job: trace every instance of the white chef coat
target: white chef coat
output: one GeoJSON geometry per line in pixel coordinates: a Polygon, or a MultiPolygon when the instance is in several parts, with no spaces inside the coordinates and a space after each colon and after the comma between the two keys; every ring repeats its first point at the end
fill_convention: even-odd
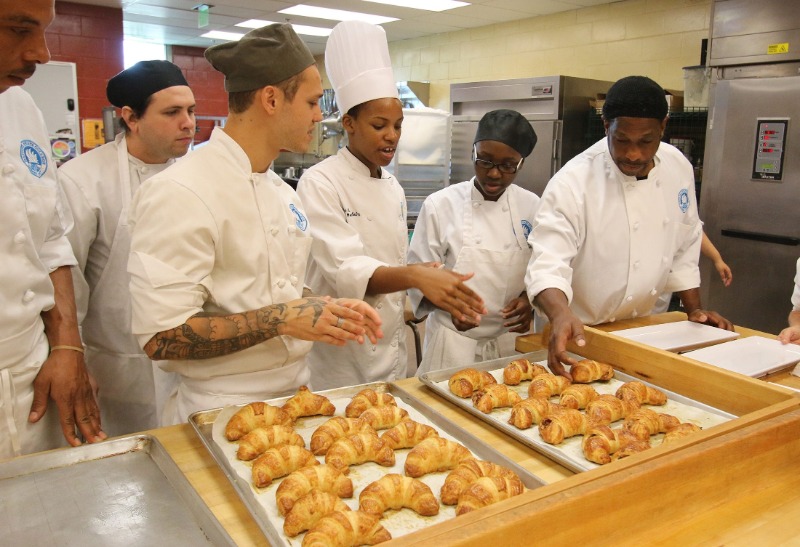
{"type": "Polygon", "coordinates": [[[489,313],[481,317],[481,326],[462,332],[455,330],[450,314],[436,308],[417,290],[408,291],[416,317],[428,315],[422,361],[416,374],[514,354],[514,342],[519,333],[509,333],[500,312],[509,302],[525,290],[524,275],[531,253],[527,240],[539,202],[537,195],[514,184],[510,185],[497,201],[487,201],[476,187],[474,178],[433,193],[425,200],[416,223],[409,251],[409,263],[437,261],[460,273],[476,273],[466,284],[482,297],[489,313]]]}
{"type": "Polygon", "coordinates": [[[795,284],[791,300],[793,307],[793,311],[800,311],[800,259],[798,259],[796,269],[796,275],[794,279],[795,284]]]}
{"type": "Polygon", "coordinates": [[[702,232],[695,199],[693,168],[681,152],[669,144],[661,143],[655,156],[655,166],[644,180],[624,175],[613,162],[605,138],[568,162],[550,181],[545,189],[530,238],[533,253],[526,277],[527,294],[532,298],[544,289],[557,288],[564,292],[572,310],[581,321],[590,325],[650,314],[660,293],[686,290],[700,286],[700,277],[698,265],[702,232]]]}
{"type": "MultiPolygon", "coordinates": [[[[142,184],[131,205],[131,251],[128,268],[131,275],[132,329],[142,347],[157,333],[173,329],[198,313],[228,314],[242,312],[301,298],[311,241],[306,214],[296,193],[273,172],[252,173],[249,158],[239,145],[220,128],[215,128],[207,145],[142,184]]],[[[232,355],[205,359],[159,361],[162,369],[177,372],[182,377],[163,410],[162,425],[184,422],[193,411],[285,395],[309,381],[304,359],[312,343],[286,336],[278,336],[232,355]]]]}
{"type": "MultiPolygon", "coordinates": [[[[111,437],[158,427],[160,414],[157,402],[153,363],[141,349],[131,330],[131,311],[127,267],[130,245],[128,215],[131,198],[142,182],[167,168],[174,160],[163,164],[149,165],[128,154],[125,133],[119,133],[115,140],[65,163],[59,170],[59,178],[68,201],[76,225],[69,235],[79,266],[73,270],[76,298],[86,352],[87,367],[97,382],[103,429],[111,437]]],[[[171,392],[175,378],[155,367],[161,391],[171,392]]]]}
{"type": "Polygon", "coordinates": [[[405,266],[408,241],[405,194],[397,179],[385,170],[381,169],[381,178],[371,178],[369,169],[345,147],[338,153],[306,171],[298,183],[298,193],[307,209],[313,240],[307,283],[314,293],[337,297],[363,299],[377,310],[381,318],[384,337],[374,344],[367,340],[362,344],[348,344],[342,348],[316,342],[308,356],[312,388],[318,390],[378,381],[388,381],[405,377],[407,363],[404,324],[405,292],[366,296],[367,285],[375,270],[382,266],[405,266]]]}
{"type": "Polygon", "coordinates": [[[3,262],[0,274],[3,306],[0,321],[0,458],[55,448],[65,444],[58,422],[58,412],[51,402],[45,416],[36,425],[27,422],[33,397],[33,382],[49,352],[41,314],[54,306],[54,290],[49,274],[59,267],[76,265],[66,234],[72,222],[67,208],[63,206],[63,196],[57,181],[55,165],[50,154],[50,144],[42,116],[31,97],[19,87],[13,87],[0,94],[0,205],[0,220],[3,224],[2,247],[3,262]]]}

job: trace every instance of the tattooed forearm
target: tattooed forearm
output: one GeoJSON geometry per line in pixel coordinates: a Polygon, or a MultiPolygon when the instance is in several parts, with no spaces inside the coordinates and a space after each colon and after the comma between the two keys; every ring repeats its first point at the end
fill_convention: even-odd
{"type": "Polygon", "coordinates": [[[144,347],[145,352],[154,360],[189,359],[204,359],[233,354],[280,335],[279,328],[285,324],[289,315],[298,316],[310,309],[313,316],[312,324],[316,324],[323,310],[325,303],[319,299],[303,299],[287,304],[277,304],[246,312],[226,315],[216,315],[205,313],[199,313],[191,317],[183,324],[173,329],[157,333],[144,347]]]}

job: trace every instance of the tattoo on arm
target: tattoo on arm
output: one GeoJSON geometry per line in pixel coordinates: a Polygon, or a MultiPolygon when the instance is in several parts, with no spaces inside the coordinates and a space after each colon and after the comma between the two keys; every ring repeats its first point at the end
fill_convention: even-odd
{"type": "MultiPolygon", "coordinates": [[[[287,314],[290,310],[288,304],[282,303],[242,313],[223,315],[216,315],[205,313],[199,313],[191,317],[183,324],[173,329],[157,333],[145,346],[145,352],[155,360],[186,359],[205,359],[227,355],[238,352],[275,337],[279,335],[279,326],[285,323],[287,314]]],[[[325,303],[319,299],[304,299],[291,307],[296,315],[300,315],[307,309],[311,309],[314,315],[312,324],[316,324],[323,310],[325,303]]]]}

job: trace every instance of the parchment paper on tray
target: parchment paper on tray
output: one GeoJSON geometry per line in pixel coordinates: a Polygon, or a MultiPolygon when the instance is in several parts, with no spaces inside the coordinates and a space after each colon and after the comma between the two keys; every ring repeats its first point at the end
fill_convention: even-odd
{"type": "MultiPolygon", "coordinates": [[[[233,472],[248,506],[262,522],[267,524],[271,543],[290,546],[301,546],[304,534],[289,539],[283,532],[284,517],[278,512],[274,494],[283,479],[277,479],[268,487],[260,489],[252,485],[252,463],[239,461],[235,455],[239,444],[227,440],[224,435],[225,426],[240,406],[222,408],[211,427],[211,440],[223,458],[222,464],[233,472]]],[[[487,451],[495,451],[481,443],[480,447],[476,446],[477,440],[466,433],[453,435],[443,429],[441,417],[436,423],[411,404],[412,399],[404,400],[402,391],[386,389],[394,396],[398,406],[406,410],[412,420],[434,427],[442,437],[461,443],[471,450],[479,459],[490,459],[496,463],[510,467],[519,474],[527,488],[534,488],[543,484],[540,480],[495,452],[496,458],[486,458],[487,451]]],[[[385,512],[380,522],[395,538],[455,517],[455,506],[441,505],[437,516],[424,517],[409,509],[385,512]]],[[[351,466],[349,475],[354,485],[354,498],[342,500],[352,509],[358,510],[358,496],[366,485],[389,473],[403,474],[406,457],[411,449],[395,450],[396,463],[392,468],[372,463],[351,466]]],[[[336,408],[335,416],[344,416],[346,406],[357,392],[370,385],[316,392],[328,397],[336,408]]],[[[313,431],[332,416],[300,417],[294,424],[295,431],[303,437],[308,449],[313,431]]],[[[440,491],[448,472],[427,474],[419,479],[430,487],[439,502],[440,491]]],[[[286,398],[266,401],[275,406],[282,405],[286,398]]],[[[318,456],[319,463],[324,463],[324,456],[318,456]]]]}
{"type": "MultiPolygon", "coordinates": [[[[521,442],[574,471],[582,472],[599,466],[585,459],[582,449],[582,436],[577,436],[567,439],[559,445],[552,445],[543,441],[536,425],[524,431],[508,423],[511,413],[511,408],[499,408],[486,415],[474,407],[470,398],[461,398],[450,392],[448,382],[451,375],[466,367],[457,367],[423,374],[419,379],[438,394],[521,442]]],[[[729,420],[735,416],[648,383],[668,395],[668,403],[662,406],[642,405],[657,412],[673,415],[683,422],[690,422],[705,429],[729,420]]],[[[472,368],[489,371],[499,383],[503,384],[503,368],[514,359],[526,358],[547,368],[546,350],[473,364],[472,368]]],[[[594,382],[590,384],[599,394],[614,394],[623,383],[634,380],[643,381],[615,370],[615,377],[607,382],[594,382]]],[[[530,381],[524,381],[520,385],[508,387],[519,393],[523,399],[529,398],[527,392],[530,381]]],[[[665,435],[659,434],[650,438],[652,448],[660,445],[665,435]]],[[[611,423],[612,428],[620,428],[622,421],[611,423]]],[[[551,402],[558,402],[558,396],[551,398],[551,402]]],[[[578,360],[583,357],[575,356],[578,360]]]]}

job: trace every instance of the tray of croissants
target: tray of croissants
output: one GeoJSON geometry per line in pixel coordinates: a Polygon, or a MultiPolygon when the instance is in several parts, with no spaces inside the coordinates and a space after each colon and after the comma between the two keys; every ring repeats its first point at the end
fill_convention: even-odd
{"type": "Polygon", "coordinates": [[[547,367],[547,351],[539,351],[426,373],[419,379],[436,393],[535,450],[576,472],[586,471],[684,437],[734,418],[731,414],[639,380],[614,369],[612,365],[574,355],[578,363],[568,368],[573,380],[553,374],[547,367]]]}
{"type": "Polygon", "coordinates": [[[190,422],[230,480],[272,546],[373,545],[447,520],[541,486],[542,480],[392,384],[382,382],[316,392],[302,386],[293,396],[199,412],[190,416],[190,422]]]}

